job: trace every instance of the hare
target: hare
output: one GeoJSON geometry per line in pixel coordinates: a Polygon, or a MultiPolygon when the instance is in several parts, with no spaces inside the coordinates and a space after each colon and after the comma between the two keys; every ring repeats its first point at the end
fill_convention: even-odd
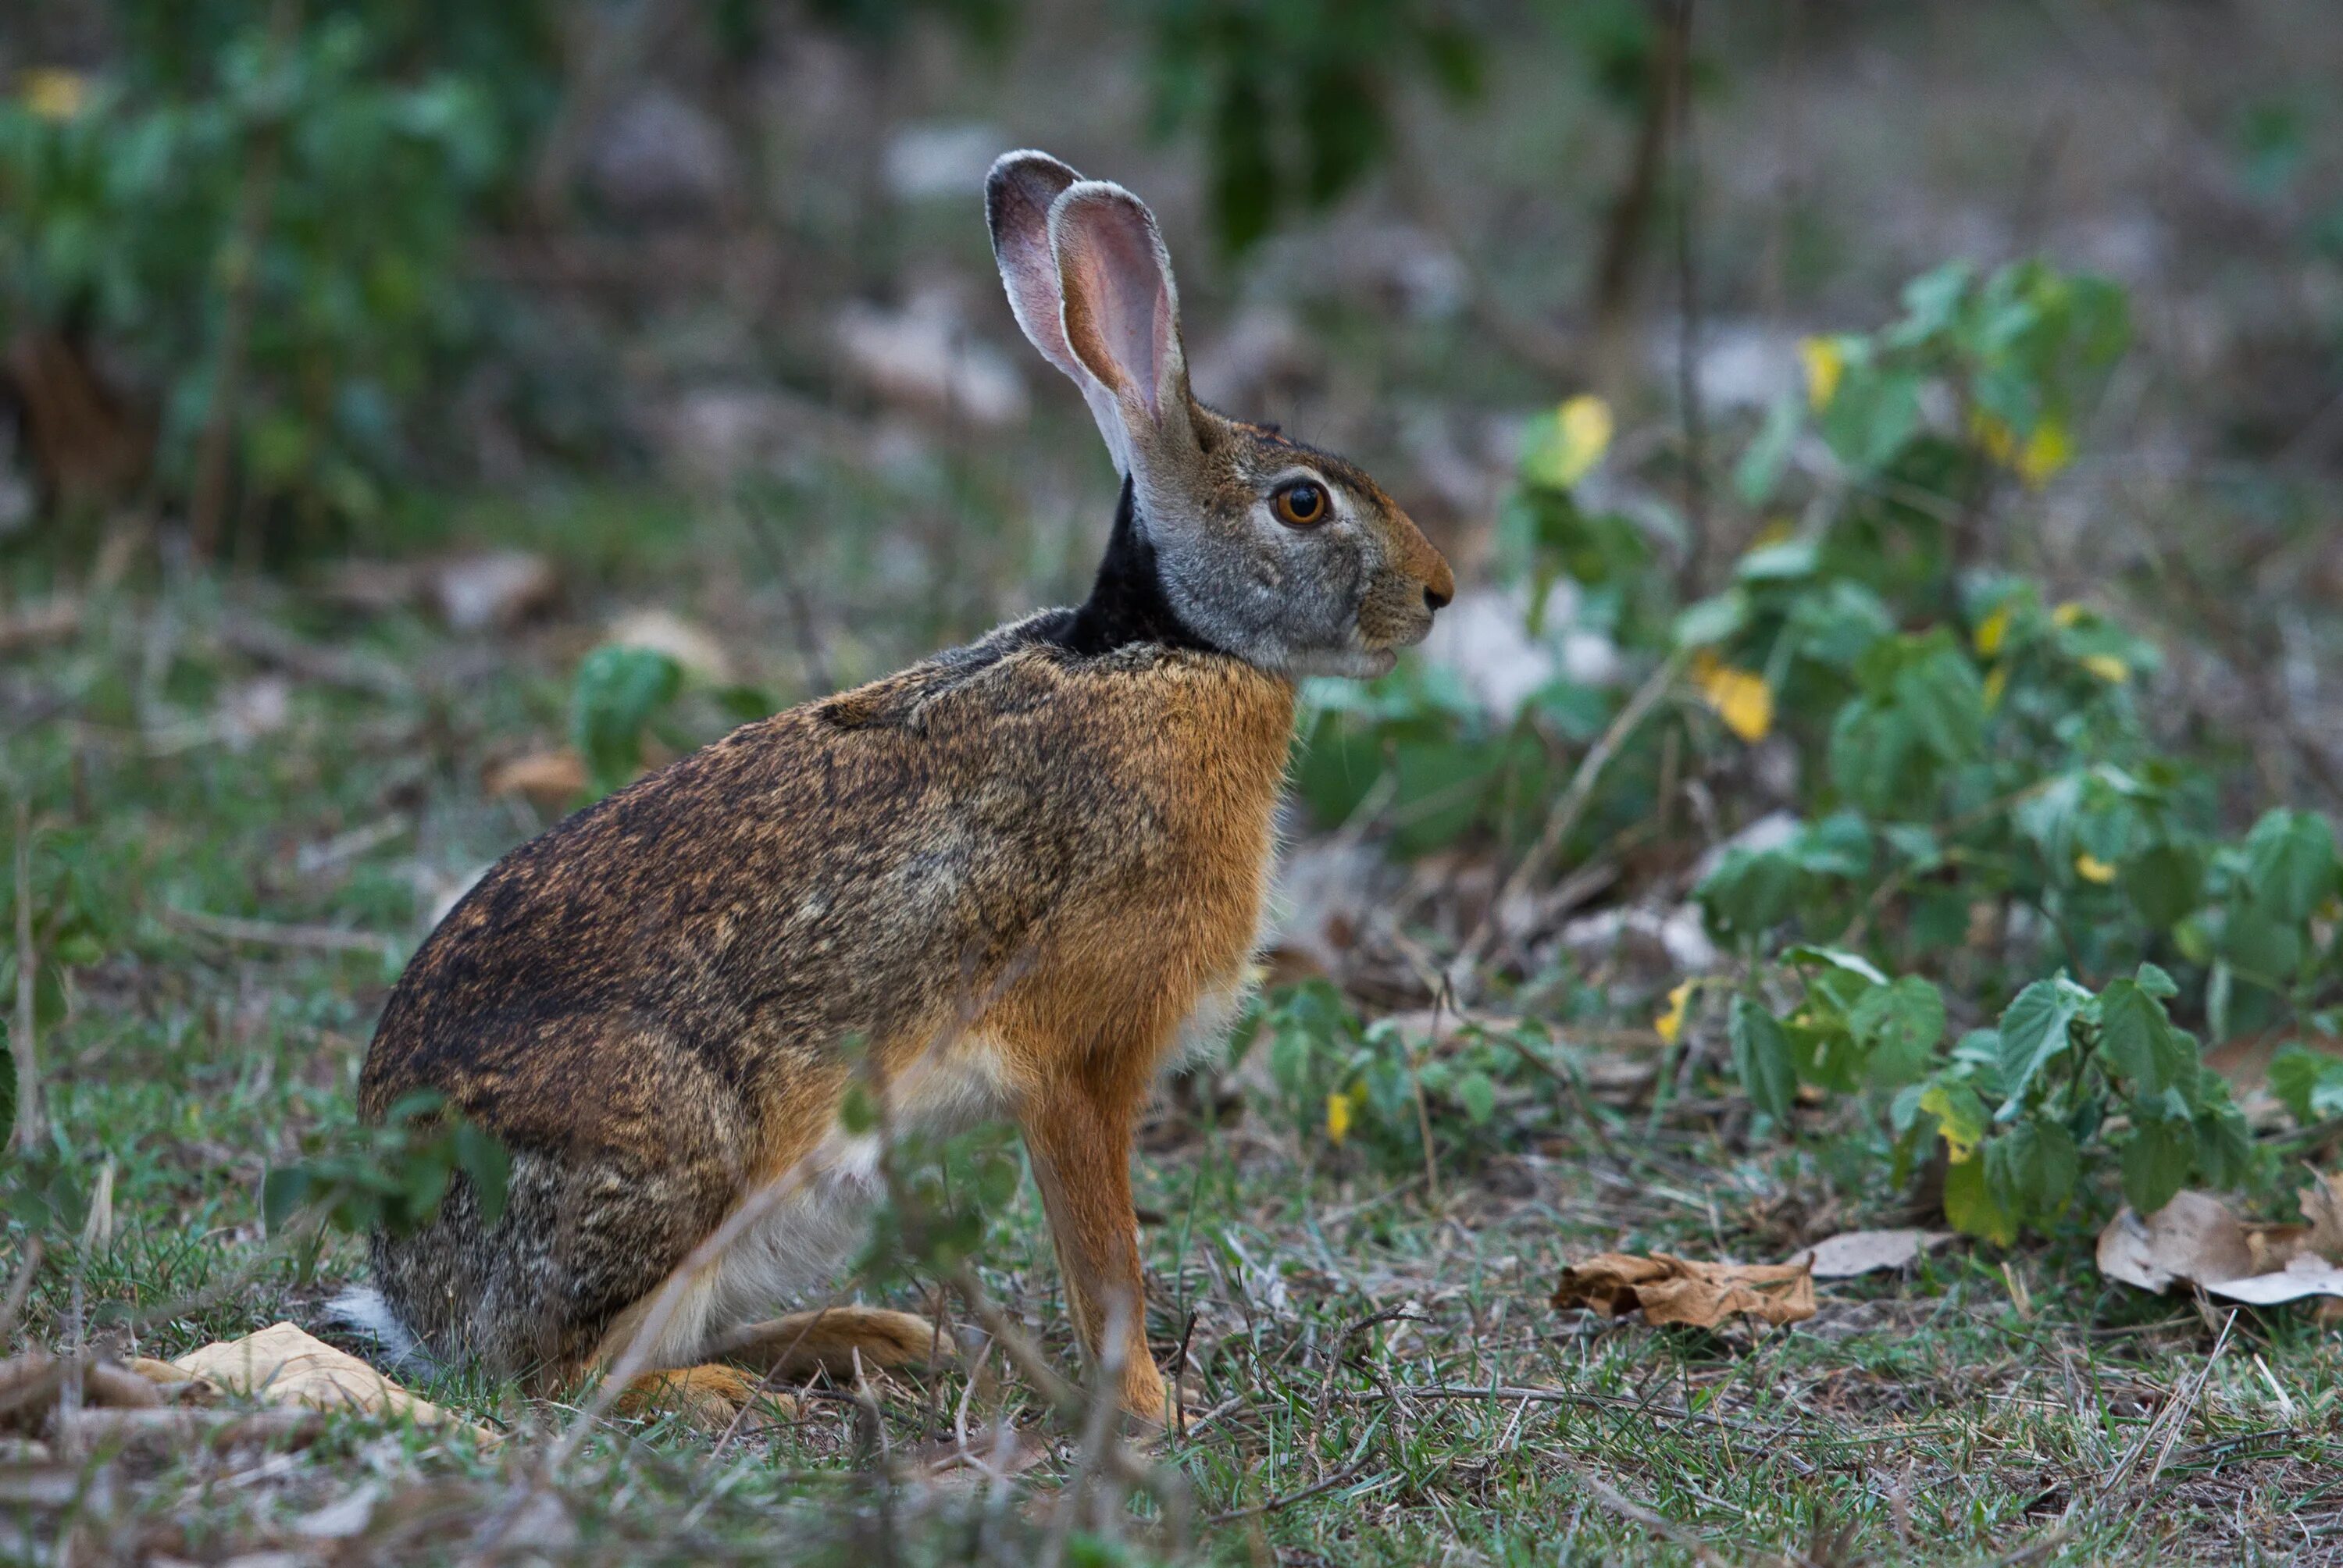
{"type": "Polygon", "coordinates": [[[672,1271],[768,1183],[794,1185],[689,1279],[650,1349],[670,1388],[738,1399],[750,1383],[717,1356],[767,1362],[799,1339],[806,1362],[903,1362],[926,1351],[930,1325],[906,1314],[852,1310],[750,1327],[776,1303],[818,1292],[855,1246],[877,1188],[874,1140],[842,1127],[840,1109],[858,1070],[878,1075],[895,1130],[941,1132],[983,1119],[1014,1118],[1031,1154],[1083,1353],[1119,1371],[1121,1405],[1144,1422],[1164,1420],[1168,1395],[1145,1337],[1144,1283],[1128,1171],[1135,1121],[1158,1072],[1182,1044],[1224,1027],[1245,983],[1267,893],[1299,677],[1383,673],[1453,594],[1450,568],[1400,508],[1352,464],[1202,407],[1191,394],[1169,262],[1151,213],[1129,192],[1031,150],[1001,156],[985,185],[991,242],[1016,320],[1036,349],[1081,387],[1122,479],[1111,535],[1087,601],[1032,615],[888,678],[752,723],[572,816],[498,861],[424,942],[388,1000],[361,1073],[360,1111],[371,1119],[416,1090],[437,1090],[512,1152],[507,1206],[491,1225],[461,1180],[429,1225],[370,1241],[377,1293],[355,1304],[389,1340],[548,1384],[615,1362],[672,1271]]]}

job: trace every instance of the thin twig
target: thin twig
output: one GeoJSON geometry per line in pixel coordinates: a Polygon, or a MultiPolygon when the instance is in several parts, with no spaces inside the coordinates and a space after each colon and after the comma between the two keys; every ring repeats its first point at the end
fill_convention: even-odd
{"type": "Polygon", "coordinates": [[[1583,758],[1564,794],[1554,802],[1534,843],[1505,881],[1450,968],[1463,998],[1469,998],[1472,971],[1496,934],[1501,912],[1522,898],[1576,825],[1604,770],[1627,739],[1669,690],[1689,657],[1681,649],[1673,654],[1650,674],[1583,758]]]}
{"type": "Polygon", "coordinates": [[[30,879],[31,817],[28,800],[20,798],[16,804],[15,825],[15,917],[16,1006],[12,1042],[16,1088],[14,1141],[19,1152],[29,1154],[41,1141],[40,1081],[37,1063],[35,990],[37,958],[33,937],[30,879]]]}
{"type": "Polygon", "coordinates": [[[319,924],[288,923],[212,914],[163,904],[156,910],[165,923],[184,930],[231,941],[316,951],[362,952],[396,956],[396,943],[387,937],[319,924]]]}
{"type": "Polygon", "coordinates": [[[1345,1463],[1332,1473],[1308,1486],[1259,1503],[1208,1516],[1202,1523],[1207,1529],[1239,1520],[1270,1515],[1329,1492],[1349,1481],[1364,1466],[1368,1447],[1381,1428],[1379,1421],[1371,1421],[1345,1463]]]}

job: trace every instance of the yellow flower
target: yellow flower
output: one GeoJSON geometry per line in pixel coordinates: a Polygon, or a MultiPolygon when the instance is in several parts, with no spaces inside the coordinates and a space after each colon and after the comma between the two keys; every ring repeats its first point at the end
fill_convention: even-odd
{"type": "Polygon", "coordinates": [[[2080,660],[2082,666],[2098,678],[2110,684],[2122,684],[2128,680],[2131,672],[2127,664],[2117,657],[2106,654],[2085,655],[2080,660]]]}
{"type": "Polygon", "coordinates": [[[1982,691],[1983,705],[1988,712],[1996,709],[2005,692],[2007,680],[2007,667],[1996,665],[1985,676],[1982,691]]]}
{"type": "Polygon", "coordinates": [[[54,122],[67,121],[79,114],[86,98],[86,79],[77,72],[59,67],[38,67],[23,71],[20,79],[23,99],[27,109],[37,117],[54,122]]]}
{"type": "Polygon", "coordinates": [[[1684,1022],[1689,999],[1694,988],[1694,981],[1686,980],[1680,983],[1668,993],[1669,1005],[1666,1010],[1654,1020],[1654,1028],[1666,1044],[1674,1045],[1679,1038],[1684,1022]]]}
{"type": "Polygon", "coordinates": [[[1338,1092],[1328,1096],[1326,1105],[1326,1128],[1330,1141],[1336,1145],[1342,1144],[1346,1139],[1353,1119],[1353,1110],[1349,1095],[1338,1092]]]}
{"type": "Polygon", "coordinates": [[[1974,645],[1978,655],[1989,658],[1996,654],[2004,644],[2012,617],[2011,606],[2005,604],[1993,611],[1977,627],[1974,635],[1974,645]]]}
{"type": "Polygon", "coordinates": [[[2117,867],[2096,858],[2087,852],[2077,854],[2074,863],[2077,873],[2087,881],[2100,885],[2111,883],[2117,876],[2117,867]]]}
{"type": "Polygon", "coordinates": [[[1774,696],[1762,675],[1728,666],[1704,650],[1695,658],[1691,672],[1706,702],[1732,731],[1745,741],[1755,742],[1769,735],[1775,714],[1774,696]]]}
{"type": "Polygon", "coordinates": [[[2013,465],[2023,480],[2037,488],[2071,461],[2075,451],[2072,437],[2063,421],[2046,417],[2037,425],[2013,465]]]}
{"type": "Polygon", "coordinates": [[[1834,398],[1843,377],[1846,363],[1845,351],[1837,339],[1825,337],[1810,337],[1801,340],[1797,347],[1805,367],[1810,407],[1818,412],[1827,407],[1834,398]]]}
{"type": "Polygon", "coordinates": [[[2051,618],[2056,626],[2062,628],[2071,628],[2080,622],[2088,612],[2079,602],[2068,601],[2059,605],[2053,610],[2051,618]]]}

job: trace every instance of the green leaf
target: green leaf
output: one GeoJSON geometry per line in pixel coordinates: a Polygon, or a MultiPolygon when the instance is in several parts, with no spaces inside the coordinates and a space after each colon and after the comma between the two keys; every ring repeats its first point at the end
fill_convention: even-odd
{"type": "Polygon", "coordinates": [[[2280,921],[2296,924],[2307,919],[2334,890],[2337,877],[2337,855],[2333,829],[2325,818],[2314,812],[2279,808],[2264,814],[2247,837],[2247,880],[2257,905],[2280,921]]]}
{"type": "Polygon", "coordinates": [[[2060,1210],[2074,1195],[2080,1171],[2080,1155],[2077,1142],[2066,1128],[2055,1121],[2027,1117],[1986,1146],[1989,1180],[2001,1202],[2013,1212],[2047,1217],[2060,1210]]]}
{"type": "Polygon", "coordinates": [[[1996,1114],[1996,1121],[2007,1121],[2016,1114],[2023,1094],[2037,1074],[2067,1049],[2070,1025],[2078,1011],[2082,1000],[2076,988],[2060,980],[2036,980],[2022,990],[2001,1017],[1996,1056],[2007,1099],[1996,1114]]]}
{"type": "Polygon", "coordinates": [[[674,699],[681,685],[681,668],[671,656],[652,649],[615,644],[595,648],[580,664],[572,696],[571,729],[573,742],[585,760],[598,788],[606,792],[628,781],[641,764],[641,730],[655,714],[674,699]]]}
{"type": "Polygon", "coordinates": [[[1786,1121],[1796,1099],[1797,1077],[1789,1044],[1778,1021],[1766,1010],[1745,995],[1735,999],[1729,1029],[1737,1075],[1755,1108],[1780,1122],[1786,1121]]]}
{"type": "Polygon", "coordinates": [[[1985,1158],[1973,1158],[1946,1167],[1943,1201],[1946,1220],[1956,1231],[2006,1247],[2016,1242],[2017,1229],[2016,1219],[1991,1192],[1985,1158]]]}
{"type": "Polygon", "coordinates": [[[1947,643],[1922,658],[1907,664],[1894,677],[1893,689],[1898,707],[1908,715],[1920,739],[1946,762],[1961,762],[1974,757],[1982,748],[1985,715],[1982,683],[1973,664],[1947,643]]]}
{"type": "Polygon", "coordinates": [[[1471,1123],[1475,1126],[1485,1125],[1493,1117],[1495,1108],[1495,1084],[1487,1072],[1473,1070],[1463,1074],[1453,1086],[1452,1092],[1471,1123]]]}
{"type": "Polygon", "coordinates": [[[2343,1115],[2343,1058],[2310,1050],[2297,1042],[2288,1042],[2273,1056],[2268,1069],[2268,1086],[2300,1126],[2343,1115]]]}
{"type": "Polygon", "coordinates": [[[2171,1026],[2162,1000],[2133,979],[2113,980],[2101,991],[2099,1005],[2102,1051],[2117,1074],[2125,1079],[2135,1099],[2153,1100],[2174,1089],[2189,1097],[2197,1091],[2197,1061],[2193,1041],[2171,1026]]]}
{"type": "Polygon", "coordinates": [[[1936,985],[1918,976],[1904,976],[1888,986],[1873,988],[1857,1001],[1849,1018],[1855,1039],[1869,1053],[1865,1077],[1876,1087],[1891,1088],[1917,1080],[1930,1069],[1946,1025],[1946,1009],[1936,985]]]}
{"type": "Polygon", "coordinates": [[[2123,864],[2123,889],[2144,920],[2158,931],[2169,929],[2198,907],[2201,900],[2205,867],[2202,858],[2195,849],[2175,842],[2153,846],[2123,864]]]}
{"type": "Polygon", "coordinates": [[[2185,1185],[2197,1156],[2197,1137],[2189,1121],[2150,1117],[2137,1117],[2121,1159],[2123,1191],[2136,1211],[2144,1217],[2157,1211],[2185,1185]]]}
{"type": "Polygon", "coordinates": [[[310,1189],[311,1174],[306,1167],[297,1166],[270,1169],[264,1177],[261,1194],[264,1225],[272,1235],[279,1231],[287,1219],[300,1207],[310,1189]]]}
{"type": "Polygon", "coordinates": [[[1802,399],[1794,393],[1779,397],[1769,409],[1765,423],[1735,467],[1734,486],[1744,505],[1753,509],[1764,507],[1778,486],[1804,420],[1802,399]]]}
{"type": "Polygon", "coordinates": [[[455,1164],[472,1181],[482,1227],[493,1230],[502,1217],[508,1198],[511,1157],[501,1141],[468,1121],[458,1122],[453,1136],[455,1164]]]}

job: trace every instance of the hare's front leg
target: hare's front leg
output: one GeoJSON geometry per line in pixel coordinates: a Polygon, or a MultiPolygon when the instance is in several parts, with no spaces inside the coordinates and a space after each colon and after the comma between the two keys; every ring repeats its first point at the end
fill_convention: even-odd
{"type": "Polygon", "coordinates": [[[1019,1117],[1052,1232],[1071,1312],[1086,1356],[1093,1367],[1105,1364],[1109,1332],[1119,1325],[1121,1346],[1120,1392],[1122,1409],[1145,1422],[1160,1425],[1167,1420],[1166,1391],[1145,1337],[1145,1286],[1129,1176],[1134,1122],[1148,1084],[1145,1077],[1085,1063],[1059,1069],[1027,1101],[1019,1117]]]}

